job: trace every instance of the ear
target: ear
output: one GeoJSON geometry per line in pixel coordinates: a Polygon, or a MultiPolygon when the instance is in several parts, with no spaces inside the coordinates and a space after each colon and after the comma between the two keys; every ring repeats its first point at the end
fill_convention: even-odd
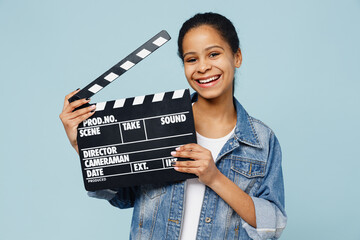
{"type": "Polygon", "coordinates": [[[241,66],[242,60],[242,54],[240,49],[239,47],[237,51],[234,55],[234,59],[235,67],[238,68],[241,66]]]}

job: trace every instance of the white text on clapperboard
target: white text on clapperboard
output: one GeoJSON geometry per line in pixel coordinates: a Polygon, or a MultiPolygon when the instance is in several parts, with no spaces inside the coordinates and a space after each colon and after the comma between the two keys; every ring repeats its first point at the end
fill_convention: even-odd
{"type": "MultiPolygon", "coordinates": [[[[122,154],[117,152],[117,148],[113,146],[103,147],[91,149],[83,150],[84,163],[86,170],[86,174],[87,178],[91,178],[105,176],[103,168],[104,166],[117,164],[126,163],[130,162],[129,154],[122,154]]],[[[83,124],[84,127],[79,131],[80,137],[85,137],[97,135],[101,135],[101,126],[108,124],[112,124],[116,123],[121,125],[123,130],[126,131],[133,130],[141,128],[141,120],[136,120],[118,123],[116,118],[112,115],[107,116],[91,118],[84,121],[83,124]]],[[[185,114],[179,113],[181,114],[175,114],[164,116],[159,117],[161,125],[164,125],[176,123],[185,122],[187,118],[185,114]]],[[[141,171],[145,171],[149,169],[146,162],[137,162],[132,164],[132,169],[134,172],[141,171]]],[[[166,167],[171,167],[171,162],[176,161],[176,158],[170,158],[164,159],[166,167]]]]}

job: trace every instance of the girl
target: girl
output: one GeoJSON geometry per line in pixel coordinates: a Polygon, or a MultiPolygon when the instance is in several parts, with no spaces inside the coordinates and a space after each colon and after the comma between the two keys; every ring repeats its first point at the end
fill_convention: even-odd
{"type": "MultiPolygon", "coordinates": [[[[88,193],[93,197],[105,199],[118,208],[134,207],[130,237],[134,239],[278,239],[286,224],[286,216],[284,208],[284,192],[281,162],[281,150],[273,131],[260,121],[250,117],[234,96],[234,77],[235,69],[241,66],[242,56],[239,46],[239,40],[233,24],[224,16],[213,13],[205,13],[196,15],[185,22],[179,32],[178,45],[178,53],[184,65],[185,75],[189,84],[195,91],[192,97],[194,118],[198,144],[186,144],[169,153],[173,156],[193,159],[194,161],[179,161],[174,164],[175,171],[197,174],[198,178],[170,184],[156,184],[110,190],[104,190],[88,193]]],[[[77,92],[77,90],[65,97],[64,107],[60,116],[71,144],[78,151],[76,137],[78,124],[93,114],[94,106],[71,112],[77,107],[90,101],[83,99],[69,104],[67,99],[77,92]]]]}

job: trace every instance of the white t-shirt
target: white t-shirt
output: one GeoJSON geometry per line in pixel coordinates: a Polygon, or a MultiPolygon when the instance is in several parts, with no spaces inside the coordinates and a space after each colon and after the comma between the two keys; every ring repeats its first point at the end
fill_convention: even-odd
{"type": "MultiPolygon", "coordinates": [[[[185,201],[184,206],[185,206],[182,226],[181,235],[181,240],[187,240],[196,239],[196,237],[200,215],[203,199],[205,191],[205,186],[203,183],[199,182],[198,178],[194,178],[186,180],[185,201]]],[[[212,156],[215,162],[218,155],[222,148],[229,138],[234,134],[235,127],[229,134],[223,137],[215,139],[207,138],[196,132],[197,138],[197,143],[201,146],[211,151],[212,156]]]]}

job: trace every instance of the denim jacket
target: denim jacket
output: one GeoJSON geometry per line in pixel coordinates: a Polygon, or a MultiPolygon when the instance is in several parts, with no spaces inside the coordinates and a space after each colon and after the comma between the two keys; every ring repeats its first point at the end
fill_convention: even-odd
{"type": "MultiPolygon", "coordinates": [[[[284,207],[284,189],[281,162],[281,151],[279,143],[272,130],[260,121],[249,116],[239,102],[234,98],[237,115],[237,121],[234,134],[226,143],[218,155],[216,165],[220,171],[243,190],[251,196],[255,206],[257,229],[254,228],[247,223],[225,202],[210,188],[206,186],[199,222],[196,239],[275,239],[279,238],[286,224],[287,219],[284,207]]],[[[184,195],[186,185],[183,181],[169,184],[159,184],[145,185],[118,189],[118,191],[108,190],[101,190],[93,192],[87,192],[89,196],[108,200],[114,206],[120,208],[128,208],[133,207],[133,214],[130,235],[130,239],[179,239],[181,231],[184,209],[184,195]]],[[[192,99],[196,101],[197,95],[195,94],[192,99]]]]}

